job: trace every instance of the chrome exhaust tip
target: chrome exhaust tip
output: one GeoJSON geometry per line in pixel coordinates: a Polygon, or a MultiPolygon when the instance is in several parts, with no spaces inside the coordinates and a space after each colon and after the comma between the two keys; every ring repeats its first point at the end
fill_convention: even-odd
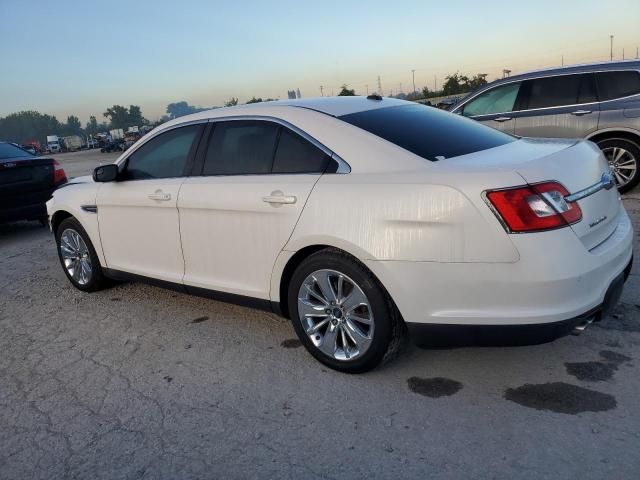
{"type": "Polygon", "coordinates": [[[591,317],[589,318],[584,320],[573,328],[572,334],[574,335],[578,335],[581,333],[594,321],[595,317],[591,317]]]}

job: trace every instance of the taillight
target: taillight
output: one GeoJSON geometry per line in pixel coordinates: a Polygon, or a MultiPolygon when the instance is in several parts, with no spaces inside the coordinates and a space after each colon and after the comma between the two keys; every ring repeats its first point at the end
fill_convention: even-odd
{"type": "Polygon", "coordinates": [[[545,182],[536,184],[486,192],[486,196],[493,206],[495,210],[511,232],[529,232],[549,230],[561,228],[580,221],[582,217],[581,209],[576,202],[568,202],[564,199],[569,193],[564,186],[556,182],[545,182]]]}
{"type": "Polygon", "coordinates": [[[57,186],[61,184],[66,182],[67,180],[65,172],[63,168],[58,161],[54,160],[53,165],[54,169],[53,174],[54,185],[57,186]]]}

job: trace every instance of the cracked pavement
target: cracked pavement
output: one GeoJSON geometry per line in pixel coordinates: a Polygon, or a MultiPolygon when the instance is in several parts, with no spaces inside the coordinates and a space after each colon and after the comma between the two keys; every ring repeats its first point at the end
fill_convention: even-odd
{"type": "MultiPolygon", "coordinates": [[[[21,222],[0,226],[0,479],[49,478],[352,478],[576,478],[636,478],[640,467],[640,409],[640,261],[636,264],[615,314],[581,334],[538,346],[422,349],[406,344],[396,362],[365,375],[351,376],[325,369],[301,348],[288,321],[271,314],[139,284],[125,284],[91,295],[76,290],[66,280],[57,259],[52,234],[35,223],[21,222]]],[[[640,192],[624,198],[636,230],[636,253],[640,242],[640,192]]]]}

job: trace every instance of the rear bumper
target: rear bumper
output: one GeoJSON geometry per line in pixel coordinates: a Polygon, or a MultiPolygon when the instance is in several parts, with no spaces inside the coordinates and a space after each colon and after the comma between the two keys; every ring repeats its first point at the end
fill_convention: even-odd
{"type": "Polygon", "coordinates": [[[514,236],[513,241],[520,254],[520,260],[513,263],[463,263],[368,261],[364,262],[386,287],[406,322],[416,324],[514,326],[556,323],[579,317],[603,305],[609,287],[629,264],[632,257],[633,230],[628,215],[622,209],[614,234],[595,249],[588,251],[576,235],[569,229],[526,235],[514,236]]]}
{"type": "Polygon", "coordinates": [[[0,207],[0,222],[24,220],[33,220],[47,217],[46,201],[51,197],[51,192],[48,192],[34,203],[11,202],[15,204],[8,206],[0,207]]]}
{"type": "Polygon", "coordinates": [[[608,288],[603,302],[598,306],[575,317],[569,319],[546,323],[517,325],[466,325],[444,324],[407,323],[410,336],[417,345],[429,347],[456,346],[506,346],[531,345],[549,342],[572,333],[579,333],[590,324],[595,321],[599,321],[611,312],[619,300],[622,293],[624,283],[630,273],[633,261],[633,257],[624,270],[613,281],[608,288]]]}

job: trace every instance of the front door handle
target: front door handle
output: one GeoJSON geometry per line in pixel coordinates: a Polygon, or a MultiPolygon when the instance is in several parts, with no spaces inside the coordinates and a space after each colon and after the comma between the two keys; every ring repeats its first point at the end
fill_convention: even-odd
{"type": "Polygon", "coordinates": [[[494,121],[502,123],[508,121],[512,119],[512,117],[501,116],[503,117],[498,117],[494,119],[494,121]]]}
{"type": "Polygon", "coordinates": [[[297,200],[296,196],[283,195],[285,194],[282,191],[276,190],[271,193],[271,195],[262,197],[263,202],[268,203],[275,207],[280,206],[284,204],[295,204],[297,200]]]}
{"type": "Polygon", "coordinates": [[[579,116],[586,115],[592,113],[592,111],[590,110],[577,110],[573,112],[571,112],[572,115],[579,116]]]}
{"type": "Polygon", "coordinates": [[[165,193],[161,190],[157,190],[153,193],[148,195],[148,198],[152,200],[163,201],[167,201],[171,199],[171,194],[169,193],[165,193]]]}

